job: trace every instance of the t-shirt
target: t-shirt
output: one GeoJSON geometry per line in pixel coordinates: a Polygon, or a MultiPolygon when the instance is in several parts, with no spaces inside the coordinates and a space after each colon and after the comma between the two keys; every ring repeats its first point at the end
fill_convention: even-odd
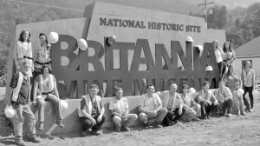
{"type": "Polygon", "coordinates": [[[232,94],[229,88],[228,87],[224,87],[223,91],[222,89],[221,91],[220,88],[215,91],[215,95],[217,99],[221,101],[227,98],[232,99],[232,94]]]}
{"type": "Polygon", "coordinates": [[[222,57],[222,53],[221,53],[220,49],[216,49],[215,52],[216,59],[217,63],[219,63],[223,61],[222,57]]]}
{"type": "Polygon", "coordinates": [[[250,69],[248,73],[247,73],[245,69],[243,69],[242,73],[242,77],[244,86],[248,87],[252,87],[254,83],[255,75],[255,71],[252,69],[250,69]]]}
{"type": "Polygon", "coordinates": [[[232,75],[229,75],[224,78],[224,79],[226,82],[226,87],[227,87],[232,91],[238,90],[240,87],[241,80],[239,75],[238,74],[234,72],[232,75]]]}
{"type": "Polygon", "coordinates": [[[122,116],[128,113],[128,102],[126,98],[123,97],[119,100],[116,98],[111,99],[110,102],[109,106],[109,110],[116,110],[114,111],[122,116]]]}
{"type": "Polygon", "coordinates": [[[94,116],[99,114],[97,102],[95,99],[91,99],[90,97],[90,99],[92,103],[92,109],[91,116],[94,116]]]}
{"type": "Polygon", "coordinates": [[[155,93],[154,92],[150,98],[148,95],[149,94],[144,94],[143,97],[144,100],[139,103],[139,104],[143,106],[144,110],[153,111],[159,106],[160,103],[161,105],[161,101],[159,96],[155,93]]]}

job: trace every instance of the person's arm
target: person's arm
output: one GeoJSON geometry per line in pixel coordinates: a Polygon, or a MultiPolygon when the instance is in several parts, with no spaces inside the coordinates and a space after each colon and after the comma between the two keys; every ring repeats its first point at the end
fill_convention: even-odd
{"type": "Polygon", "coordinates": [[[101,109],[100,114],[101,118],[104,114],[105,110],[104,105],[101,98],[100,99],[100,109],[101,109]]]}
{"type": "Polygon", "coordinates": [[[17,76],[18,74],[18,79],[16,87],[13,89],[12,100],[12,101],[16,102],[18,98],[18,95],[20,91],[22,85],[23,79],[23,74],[19,72],[18,72],[17,76]]]}
{"type": "Polygon", "coordinates": [[[242,82],[241,78],[238,73],[236,73],[239,80],[239,84],[241,89],[242,89],[242,82]]]}
{"type": "Polygon", "coordinates": [[[252,79],[253,77],[252,81],[253,89],[257,89],[256,88],[255,75],[255,71],[253,69],[253,74],[252,79]]]}
{"type": "Polygon", "coordinates": [[[54,86],[54,94],[58,97],[56,98],[60,99],[57,87],[57,83],[56,79],[54,75],[50,75],[54,78],[53,79],[54,84],[53,82],[54,86]]]}
{"type": "Polygon", "coordinates": [[[154,95],[156,99],[157,105],[158,105],[154,111],[155,112],[156,112],[162,108],[162,103],[160,97],[156,94],[154,94],[154,95]]]}
{"type": "Polygon", "coordinates": [[[19,64],[18,59],[20,47],[20,45],[18,41],[16,47],[14,50],[14,59],[16,67],[16,68],[20,69],[20,65],[19,64]]]}
{"type": "Polygon", "coordinates": [[[36,99],[37,93],[39,89],[38,86],[39,88],[39,81],[38,80],[39,76],[37,76],[34,81],[33,94],[33,101],[37,100],[36,99]]]}
{"type": "Polygon", "coordinates": [[[232,98],[233,96],[231,90],[227,87],[225,89],[225,99],[234,99],[232,98]]]}
{"type": "Polygon", "coordinates": [[[138,108],[139,112],[149,113],[148,112],[148,111],[144,109],[144,104],[145,96],[146,95],[141,96],[139,100],[139,104],[138,108]],[[143,98],[144,100],[142,100],[143,98]]]}
{"type": "MultiPolygon", "coordinates": [[[[82,98],[80,102],[80,108],[81,112],[84,116],[92,121],[92,122],[96,120],[95,119],[91,117],[91,115],[87,113],[84,109],[84,106],[87,106],[86,103],[86,102],[85,98],[82,98]]],[[[88,108],[89,107],[87,107],[87,108],[88,108]]]]}
{"type": "Polygon", "coordinates": [[[214,101],[214,105],[215,105],[219,102],[218,101],[214,94],[211,92],[210,95],[211,93],[211,97],[214,101]]]}
{"type": "Polygon", "coordinates": [[[121,117],[121,115],[120,114],[116,112],[114,105],[113,99],[111,99],[109,105],[109,110],[111,111],[111,115],[113,115],[121,117]]]}

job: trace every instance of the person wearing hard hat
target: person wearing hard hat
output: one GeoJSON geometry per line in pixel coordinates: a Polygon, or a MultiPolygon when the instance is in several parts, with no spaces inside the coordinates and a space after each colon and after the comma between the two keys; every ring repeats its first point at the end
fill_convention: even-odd
{"type": "Polygon", "coordinates": [[[207,119],[205,118],[209,119],[211,114],[211,111],[216,108],[217,108],[218,104],[218,101],[215,96],[211,90],[209,90],[210,84],[208,81],[205,81],[203,84],[202,90],[199,92],[198,99],[199,103],[201,106],[201,118],[203,119],[207,119]]]}
{"type": "Polygon", "coordinates": [[[245,115],[244,108],[244,106],[243,97],[238,94],[238,90],[241,89],[242,89],[242,81],[240,76],[236,71],[235,73],[234,68],[233,66],[229,66],[227,74],[223,77],[223,80],[226,86],[227,87],[231,90],[233,97],[234,104],[232,109],[234,113],[236,113],[238,115],[245,115]]]}
{"type": "Polygon", "coordinates": [[[129,126],[135,122],[138,117],[136,114],[129,114],[128,103],[128,102],[127,98],[123,97],[123,89],[119,87],[116,87],[115,90],[115,98],[114,98],[110,100],[109,109],[111,112],[112,120],[115,125],[115,131],[119,132],[122,131],[130,131],[130,130],[129,126]]]}
{"type": "Polygon", "coordinates": [[[62,122],[61,108],[60,104],[61,102],[57,88],[56,80],[55,76],[50,73],[51,71],[51,69],[47,66],[44,65],[42,68],[42,74],[38,75],[35,79],[34,83],[33,102],[34,105],[38,107],[39,127],[38,125],[39,130],[43,130],[44,128],[44,117],[45,101],[50,101],[53,105],[55,115],[56,119],[56,124],[60,127],[64,127],[64,125],[62,122]]]}
{"type": "Polygon", "coordinates": [[[28,142],[39,143],[40,141],[35,138],[35,117],[28,104],[28,103],[30,96],[30,76],[29,78],[31,64],[29,59],[24,59],[24,62],[23,62],[19,72],[12,77],[17,79],[17,81],[12,80],[11,84],[10,85],[13,89],[11,94],[12,104],[16,112],[13,123],[14,123],[15,143],[20,146],[25,146],[26,144],[23,140],[23,135],[22,137],[23,132],[23,128],[24,120],[28,121],[27,122],[26,124],[26,128],[28,131],[27,135],[27,140],[28,142]]]}

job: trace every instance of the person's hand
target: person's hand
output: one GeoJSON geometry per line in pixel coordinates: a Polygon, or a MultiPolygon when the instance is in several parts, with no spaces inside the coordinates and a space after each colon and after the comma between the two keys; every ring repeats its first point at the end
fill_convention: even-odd
{"type": "Polygon", "coordinates": [[[150,111],[148,114],[153,117],[156,116],[157,112],[156,114],[156,111],[150,111]]]}
{"type": "Polygon", "coordinates": [[[212,102],[211,101],[207,101],[208,104],[211,105],[212,105],[212,102]]]}
{"type": "Polygon", "coordinates": [[[16,69],[17,72],[20,71],[20,66],[18,65],[17,64],[16,69]]]}
{"type": "Polygon", "coordinates": [[[101,123],[102,118],[102,115],[99,115],[97,119],[98,124],[100,121],[101,123]]]}
{"type": "Polygon", "coordinates": [[[182,113],[182,109],[181,107],[178,111],[178,114],[181,115],[182,113]]]}
{"type": "Polygon", "coordinates": [[[93,118],[92,117],[91,121],[93,125],[96,125],[97,123],[95,119],[93,118]]]}
{"type": "Polygon", "coordinates": [[[214,104],[215,106],[219,104],[218,101],[215,101],[214,104]]]}
{"type": "Polygon", "coordinates": [[[123,121],[127,121],[127,115],[125,114],[124,113],[122,117],[121,117],[123,121]]]}
{"type": "Polygon", "coordinates": [[[35,99],[32,103],[34,106],[37,106],[37,103],[35,99]]]}

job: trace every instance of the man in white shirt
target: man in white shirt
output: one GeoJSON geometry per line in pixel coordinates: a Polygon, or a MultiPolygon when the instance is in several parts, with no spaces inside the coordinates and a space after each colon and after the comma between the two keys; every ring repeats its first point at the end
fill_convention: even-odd
{"type": "Polygon", "coordinates": [[[221,79],[219,82],[219,88],[215,91],[215,95],[219,102],[220,106],[222,106],[223,111],[223,115],[228,116],[226,117],[231,117],[231,113],[233,105],[233,97],[231,92],[229,88],[225,86],[223,81],[221,79]]]}
{"type": "Polygon", "coordinates": [[[165,126],[169,126],[177,123],[178,120],[184,115],[185,111],[185,110],[183,107],[184,104],[182,99],[179,93],[177,93],[177,89],[178,87],[176,83],[172,83],[170,86],[170,90],[168,90],[161,92],[157,92],[157,94],[159,94],[161,98],[163,103],[163,107],[167,109],[167,114],[164,119],[163,121],[163,125],[165,126]]]}
{"type": "Polygon", "coordinates": [[[147,94],[144,94],[140,99],[139,107],[140,115],[139,113],[139,118],[144,124],[146,128],[154,127],[158,128],[162,128],[162,126],[161,124],[163,120],[167,113],[167,110],[164,108],[162,108],[162,104],[159,96],[157,95],[159,94],[154,93],[155,89],[154,90],[154,85],[148,85],[147,90],[147,94]]]}
{"type": "Polygon", "coordinates": [[[135,114],[129,114],[128,103],[127,98],[123,97],[123,89],[121,88],[116,88],[115,91],[116,97],[110,100],[109,109],[111,111],[112,119],[115,125],[115,129],[117,132],[124,131],[130,131],[130,130],[129,126],[133,124],[136,120],[139,117],[135,114]]]}

